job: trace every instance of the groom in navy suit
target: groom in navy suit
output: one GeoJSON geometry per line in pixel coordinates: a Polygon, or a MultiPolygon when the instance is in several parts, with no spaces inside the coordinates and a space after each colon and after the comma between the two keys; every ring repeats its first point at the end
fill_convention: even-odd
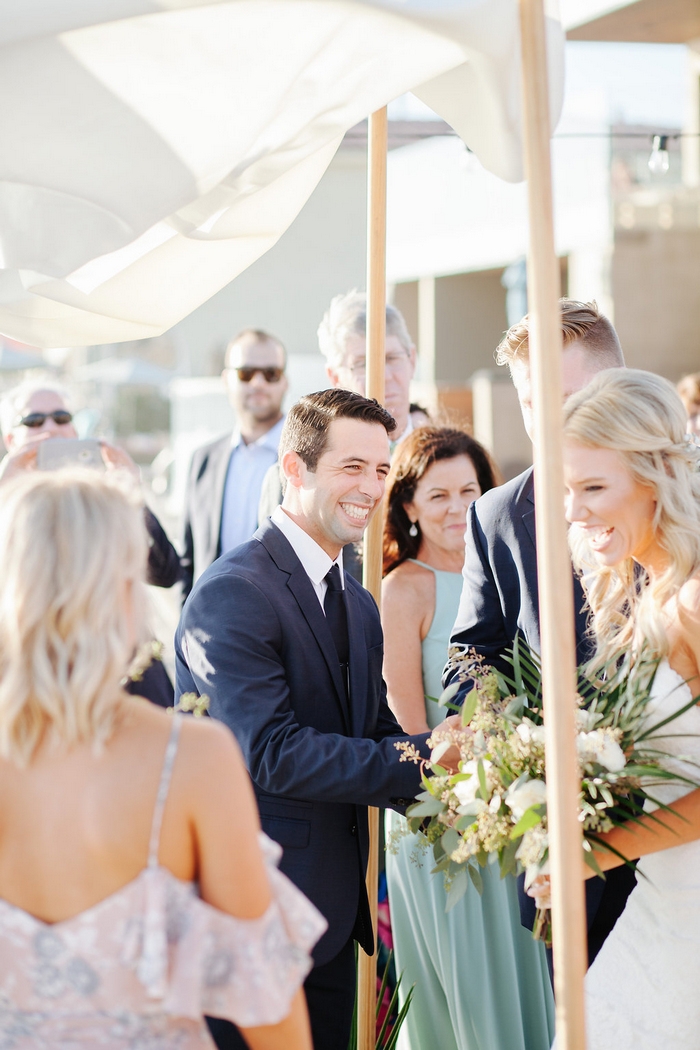
{"type": "MultiPolygon", "coordinates": [[[[427,757],[426,735],[407,738],[389,710],[382,676],[383,638],[377,607],[371,595],[342,570],[342,547],[360,540],[372,514],[379,508],[389,468],[389,435],[395,428],[395,420],[376,402],[338,388],[303,397],[289,412],[280,440],[279,459],[285,486],[283,502],[248,542],[221,557],[201,576],[185,605],[176,638],[177,695],[191,691],[210,696],[210,714],[229,725],[240,744],[257,794],[263,830],[284,847],[281,868],[321,911],[330,925],[314,951],[315,965],[305,984],[315,1050],[346,1050],[355,992],[354,940],[370,953],[374,943],[364,882],[368,849],[367,806],[405,808],[419,789],[418,766],[401,761],[395,742],[408,739],[427,757]]],[[[245,1047],[235,1028],[221,1020],[209,1022],[219,1048],[245,1047]]]]}
{"type": "MultiPolygon", "coordinates": [[[[467,517],[466,548],[461,601],[450,644],[474,648],[488,663],[496,665],[519,633],[534,652],[541,653],[540,641],[533,471],[529,467],[523,474],[487,493],[470,506],[467,517]]],[[[561,299],[563,347],[562,366],[563,400],[587,385],[597,372],[612,367],[624,367],[624,357],[615,329],[594,304],[561,299]]],[[[625,866],[609,871],[605,881],[595,877],[586,881],[586,902],[588,925],[589,966],[625,907],[626,900],[635,883],[634,871],[625,866]]],[[[527,433],[532,435],[532,411],[529,354],[529,320],[528,316],[508,330],[495,355],[499,364],[508,364],[518,395],[527,433]]],[[[575,577],[574,586],[577,656],[580,664],[592,655],[581,584],[575,577]]],[[[522,877],[519,884],[522,923],[531,929],[535,920],[535,902],[524,893],[522,877]]],[[[452,676],[448,668],[444,684],[448,684],[452,676]]]]}

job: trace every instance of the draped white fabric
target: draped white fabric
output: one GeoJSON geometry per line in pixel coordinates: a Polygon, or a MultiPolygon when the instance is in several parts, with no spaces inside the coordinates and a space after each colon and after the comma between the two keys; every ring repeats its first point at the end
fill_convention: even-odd
{"type": "MultiPolygon", "coordinates": [[[[452,125],[488,169],[508,180],[520,180],[518,0],[100,0],[4,0],[0,31],[0,332],[37,346],[76,345],[144,338],[162,333],[211,296],[270,248],[295,218],[327,168],[345,132],[371,112],[410,89],[452,125]]],[[[549,17],[551,112],[556,121],[561,99],[563,42],[558,19],[549,17]]]]}

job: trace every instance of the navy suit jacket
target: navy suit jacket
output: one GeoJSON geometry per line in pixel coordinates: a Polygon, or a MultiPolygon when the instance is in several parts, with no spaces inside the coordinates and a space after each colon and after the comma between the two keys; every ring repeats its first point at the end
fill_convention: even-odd
{"type": "MultiPolygon", "coordinates": [[[[467,516],[466,553],[463,573],[464,581],[459,608],[451,639],[451,645],[467,645],[483,655],[487,663],[503,666],[501,660],[503,652],[512,646],[517,633],[522,635],[530,648],[537,653],[541,653],[539,619],[533,470],[529,468],[521,475],[501,486],[491,490],[471,505],[467,516]]],[[[586,618],[583,593],[579,580],[574,578],[574,592],[577,657],[579,664],[592,655],[591,644],[586,634],[586,618]]]]}
{"type": "Polygon", "coordinates": [[[263,830],[284,848],[281,868],[326,916],[330,926],[313,953],[317,965],[332,960],[353,933],[365,949],[371,949],[372,937],[364,879],[368,853],[367,806],[403,808],[420,790],[418,766],[401,761],[394,742],[410,739],[427,758],[426,735],[410,738],[402,733],[387,704],[382,672],[383,638],[377,606],[369,593],[347,574],[345,578],[349,639],[349,695],[347,699],[332,636],[313,585],[288,541],[269,519],[250,541],[219,558],[197,582],[184,608],[176,636],[177,695],[190,691],[210,696],[210,714],[229,725],[241,746],[258,800],[263,830]]]}
{"type": "MultiPolygon", "coordinates": [[[[486,662],[508,671],[502,661],[503,652],[511,647],[518,632],[534,652],[541,653],[539,619],[533,469],[529,469],[503,486],[492,489],[471,505],[468,512],[463,586],[460,605],[450,644],[471,647],[483,655],[486,662]]],[[[626,866],[609,871],[606,880],[592,878],[586,882],[589,964],[593,960],[623,909],[635,882],[634,873],[626,866]]],[[[574,577],[575,622],[578,664],[592,657],[592,641],[586,632],[587,622],[583,593],[579,580],[574,577]]],[[[535,919],[535,903],[525,892],[522,878],[518,881],[522,923],[531,929],[535,919]]],[[[452,679],[454,673],[447,671],[445,685],[452,679]]]]}

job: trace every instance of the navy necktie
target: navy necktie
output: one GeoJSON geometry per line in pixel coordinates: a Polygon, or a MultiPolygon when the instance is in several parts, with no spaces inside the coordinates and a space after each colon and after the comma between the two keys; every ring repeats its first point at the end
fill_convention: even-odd
{"type": "Polygon", "coordinates": [[[327,589],[324,601],[324,610],[329,628],[333,638],[339,661],[343,670],[343,677],[347,685],[347,667],[349,659],[349,647],[347,613],[339,566],[335,562],[325,577],[327,589]]]}

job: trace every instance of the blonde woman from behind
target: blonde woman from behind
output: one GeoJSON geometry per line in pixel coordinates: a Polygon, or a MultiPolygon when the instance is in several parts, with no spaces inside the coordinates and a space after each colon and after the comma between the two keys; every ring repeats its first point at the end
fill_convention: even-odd
{"type": "Polygon", "coordinates": [[[226,1017],[240,1026],[252,1050],[311,1050],[310,1035],[301,985],[311,964],[309,952],[325,926],[317,912],[275,867],[277,849],[261,834],[248,778],[232,735],[220,724],[171,715],[125,693],[120,684],[141,633],[145,601],[146,540],[141,509],[129,493],[107,477],[65,471],[24,477],[3,488],[0,520],[0,1044],[23,1050],[44,1047],[204,1050],[213,1046],[202,1015],[226,1017]]]}

